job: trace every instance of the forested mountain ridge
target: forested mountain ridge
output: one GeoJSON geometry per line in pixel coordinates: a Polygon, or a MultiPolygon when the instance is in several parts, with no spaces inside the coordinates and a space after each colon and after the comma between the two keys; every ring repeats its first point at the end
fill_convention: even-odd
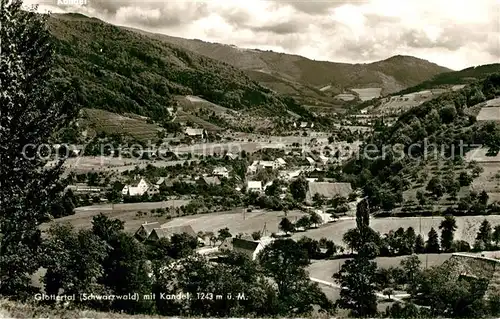
{"type": "Polygon", "coordinates": [[[210,101],[232,109],[257,111],[276,116],[285,114],[288,106],[295,112],[307,113],[290,99],[282,97],[253,81],[243,72],[228,64],[211,59],[186,50],[177,46],[156,40],[125,29],[77,14],[51,15],[49,22],[50,31],[54,38],[56,49],[57,78],[64,80],[74,77],[79,78],[83,92],[83,107],[99,108],[118,113],[128,112],[148,116],[159,119],[167,115],[166,107],[173,106],[173,95],[199,95],[210,101]]]}
{"type": "Polygon", "coordinates": [[[271,87],[281,93],[302,94],[320,97],[325,97],[331,90],[333,94],[341,93],[345,89],[351,88],[380,87],[383,94],[392,93],[427,80],[438,74],[452,70],[428,61],[410,56],[397,55],[384,60],[371,63],[355,64],[312,60],[302,56],[255,49],[245,49],[230,45],[207,42],[195,39],[186,39],[136,30],[151,37],[167,42],[175,44],[192,51],[228,63],[246,71],[251,78],[271,87]],[[319,91],[323,86],[332,86],[328,90],[319,91]]]}

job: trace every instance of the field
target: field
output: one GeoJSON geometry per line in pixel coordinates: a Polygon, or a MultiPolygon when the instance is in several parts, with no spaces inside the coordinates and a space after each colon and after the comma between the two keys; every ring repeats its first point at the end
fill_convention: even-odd
{"type": "Polygon", "coordinates": [[[355,95],[348,93],[341,93],[343,94],[339,94],[334,97],[337,99],[339,99],[345,101],[350,101],[355,99],[355,95]]]}
{"type": "Polygon", "coordinates": [[[480,110],[480,111],[477,117],[478,122],[479,121],[500,121],[500,107],[485,107],[480,110]]]}
{"type": "MultiPolygon", "coordinates": [[[[394,217],[389,218],[372,218],[370,221],[370,227],[383,234],[401,227],[405,229],[412,226],[417,234],[422,234],[425,240],[430,229],[432,226],[437,232],[440,224],[443,218],[439,217],[404,217],[400,218],[394,217]]],[[[291,238],[298,239],[304,236],[319,240],[323,237],[333,240],[337,244],[343,244],[342,239],[343,235],[348,230],[356,227],[356,220],[343,220],[323,225],[316,229],[307,230],[307,232],[294,234],[291,238]]],[[[500,223],[500,216],[494,215],[489,216],[478,216],[456,217],[457,227],[455,234],[455,240],[464,240],[473,243],[481,222],[486,219],[494,226],[500,223]]]]}
{"type": "Polygon", "coordinates": [[[83,109],[82,114],[84,125],[92,128],[97,132],[103,132],[107,134],[120,134],[129,135],[139,140],[143,141],[156,140],[158,137],[158,133],[161,129],[158,125],[147,123],[145,118],[134,116],[134,118],[98,109],[83,109]]]}
{"type": "MultiPolygon", "coordinates": [[[[307,267],[310,277],[326,281],[333,281],[332,275],[340,270],[340,268],[347,259],[336,259],[332,260],[318,260],[312,261],[311,265],[307,267]]],[[[427,267],[439,265],[451,257],[451,254],[447,253],[441,254],[423,254],[417,255],[422,263],[425,268],[426,260],[427,260],[427,267]]],[[[398,257],[379,257],[374,260],[377,263],[378,267],[387,268],[393,266],[399,266],[401,261],[408,256],[402,256],[398,257]]]]}
{"type": "Polygon", "coordinates": [[[196,116],[195,116],[183,111],[177,111],[177,114],[173,122],[178,123],[186,123],[191,122],[204,129],[212,132],[219,131],[223,130],[221,128],[196,116]]]}
{"type": "MultiPolygon", "coordinates": [[[[273,233],[279,233],[278,224],[285,216],[283,212],[255,210],[251,212],[246,212],[243,208],[238,210],[234,210],[230,213],[218,213],[186,216],[174,219],[168,222],[168,225],[172,226],[191,225],[196,232],[201,231],[209,231],[216,232],[222,228],[228,227],[230,231],[233,235],[240,233],[250,234],[256,231],[263,231],[264,225],[267,231],[266,235],[269,236],[273,233]]],[[[287,217],[292,221],[306,214],[298,211],[289,211],[287,217]]]]}
{"type": "MultiPolygon", "coordinates": [[[[134,232],[144,223],[157,221],[164,224],[168,219],[165,217],[155,217],[150,215],[149,212],[152,209],[170,207],[179,207],[188,203],[188,200],[173,200],[175,201],[157,202],[134,203],[128,204],[116,204],[112,206],[111,204],[82,207],[76,208],[74,215],[67,216],[53,220],[56,222],[68,222],[76,228],[89,228],[92,226],[91,222],[93,217],[102,212],[102,213],[110,218],[114,218],[119,219],[125,222],[124,229],[128,232],[134,232]],[[139,211],[147,212],[149,215],[139,217],[135,215],[139,211]]],[[[50,224],[46,223],[41,225],[41,229],[46,230],[50,224]]]]}
{"type": "MultiPolygon", "coordinates": [[[[95,156],[81,156],[83,157],[70,158],[65,161],[64,166],[67,171],[83,172],[96,171],[103,171],[122,172],[128,170],[132,170],[137,166],[140,168],[144,168],[148,165],[159,167],[165,167],[174,166],[178,164],[182,164],[187,161],[188,162],[198,161],[196,159],[186,160],[165,161],[161,160],[156,160],[152,161],[148,160],[140,160],[132,158],[110,157],[105,156],[101,157],[95,156]]],[[[52,165],[56,162],[52,161],[46,164],[48,166],[52,165]]]]}
{"type": "Polygon", "coordinates": [[[350,89],[353,91],[357,93],[362,101],[366,101],[371,100],[371,99],[380,97],[380,96],[382,89],[383,88],[366,88],[362,89],[350,89]]]}

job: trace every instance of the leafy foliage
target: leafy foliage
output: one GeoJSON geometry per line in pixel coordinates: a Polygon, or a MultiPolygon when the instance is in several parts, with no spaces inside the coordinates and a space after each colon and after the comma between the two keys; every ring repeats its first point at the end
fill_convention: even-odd
{"type": "Polygon", "coordinates": [[[21,9],[21,1],[0,1],[0,25],[1,50],[0,69],[0,83],[2,83],[0,102],[2,113],[0,127],[0,159],[1,163],[0,212],[0,294],[28,298],[31,294],[30,281],[29,276],[38,269],[41,259],[40,251],[41,235],[38,226],[48,218],[53,204],[59,202],[63,186],[58,181],[62,163],[51,168],[44,169],[45,162],[43,154],[36,154],[37,147],[50,143],[54,133],[69,125],[76,113],[79,102],[79,83],[69,74],[65,79],[57,79],[51,71],[53,63],[53,48],[50,37],[45,26],[46,17],[21,9]]]}

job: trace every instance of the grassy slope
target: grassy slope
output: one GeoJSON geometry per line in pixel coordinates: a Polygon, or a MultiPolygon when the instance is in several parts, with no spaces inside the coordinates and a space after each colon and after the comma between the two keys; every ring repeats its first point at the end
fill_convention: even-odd
{"type": "Polygon", "coordinates": [[[49,21],[50,30],[56,40],[57,62],[58,67],[57,76],[65,80],[76,77],[81,81],[85,100],[84,107],[99,108],[118,113],[127,112],[161,118],[166,112],[166,108],[172,104],[173,94],[188,95],[199,95],[210,101],[232,109],[261,109],[264,113],[278,115],[287,113],[284,99],[250,79],[245,73],[228,64],[211,59],[186,50],[175,45],[153,39],[100,21],[75,14],[52,15],[49,21]]]}
{"type": "Polygon", "coordinates": [[[328,97],[328,92],[319,92],[310,87],[318,89],[329,84],[336,86],[334,93],[338,93],[339,89],[357,87],[382,87],[385,93],[391,93],[407,87],[415,85],[429,79],[437,74],[451,70],[427,61],[407,56],[397,56],[378,62],[367,64],[352,64],[310,60],[305,57],[268,51],[241,49],[233,46],[148,33],[141,31],[145,34],[154,38],[178,45],[187,49],[218,60],[224,61],[241,69],[247,70],[249,75],[260,82],[278,88],[277,83],[289,82],[283,88],[285,94],[289,94],[290,86],[295,86],[294,90],[311,96],[328,97]],[[264,70],[272,75],[265,77],[255,70],[264,70]]]}

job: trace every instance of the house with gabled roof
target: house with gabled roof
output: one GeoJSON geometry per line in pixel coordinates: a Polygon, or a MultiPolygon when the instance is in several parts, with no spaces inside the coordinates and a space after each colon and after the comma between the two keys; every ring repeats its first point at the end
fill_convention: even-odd
{"type": "Polygon", "coordinates": [[[135,180],[130,184],[124,186],[122,190],[122,195],[137,196],[141,196],[147,192],[150,187],[152,187],[153,186],[144,179],[145,178],[141,178],[135,180]]]}
{"type": "Polygon", "coordinates": [[[162,227],[156,228],[154,228],[148,237],[148,240],[154,240],[152,241],[158,240],[162,238],[170,239],[174,234],[186,234],[193,237],[197,238],[197,234],[196,233],[190,225],[174,226],[166,227],[165,223],[162,227]]]}
{"type": "Polygon", "coordinates": [[[250,192],[261,192],[263,191],[262,182],[260,181],[248,181],[247,184],[247,191],[250,192]]]}
{"type": "Polygon", "coordinates": [[[216,176],[203,176],[198,179],[198,184],[202,185],[206,185],[211,186],[220,185],[221,183],[218,177],[216,176]]]}
{"type": "Polygon", "coordinates": [[[274,240],[270,238],[263,238],[257,241],[252,240],[248,239],[238,238],[233,238],[232,243],[232,249],[234,252],[241,253],[248,256],[252,260],[256,260],[259,253],[269,244],[274,240]]]}
{"type": "Polygon", "coordinates": [[[157,222],[153,222],[149,223],[147,222],[143,224],[142,224],[139,229],[135,232],[134,236],[139,239],[141,240],[145,240],[146,239],[150,236],[154,229],[159,228],[161,228],[161,225],[157,222]]]}

